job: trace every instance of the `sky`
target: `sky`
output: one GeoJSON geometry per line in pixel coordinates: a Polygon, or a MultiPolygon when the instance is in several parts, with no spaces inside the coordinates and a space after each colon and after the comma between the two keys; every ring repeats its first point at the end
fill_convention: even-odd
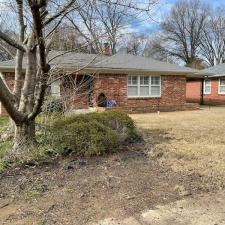
{"type": "MultiPolygon", "coordinates": [[[[157,29],[160,23],[165,17],[173,6],[177,0],[159,0],[159,3],[152,11],[150,18],[148,18],[142,22],[137,24],[135,22],[132,27],[134,31],[135,33],[135,31],[138,33],[144,33],[153,31],[157,29]]],[[[215,9],[219,6],[223,6],[225,10],[225,0],[204,0],[205,3],[210,5],[215,9]]]]}

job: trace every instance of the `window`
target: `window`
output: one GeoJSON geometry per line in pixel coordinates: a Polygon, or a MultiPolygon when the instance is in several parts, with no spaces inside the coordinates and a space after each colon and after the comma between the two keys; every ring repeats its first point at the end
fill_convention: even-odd
{"type": "Polygon", "coordinates": [[[225,78],[221,78],[220,80],[219,78],[219,82],[218,93],[221,94],[225,94],[225,78]]]}
{"type": "Polygon", "coordinates": [[[128,76],[128,97],[160,97],[161,95],[161,80],[160,76],[141,76],[132,75],[128,76]]]}
{"type": "Polygon", "coordinates": [[[211,80],[204,80],[204,94],[211,94],[211,80]]]}
{"type": "Polygon", "coordinates": [[[60,81],[58,80],[56,81],[55,82],[51,84],[51,95],[55,97],[60,97],[60,81]]]}

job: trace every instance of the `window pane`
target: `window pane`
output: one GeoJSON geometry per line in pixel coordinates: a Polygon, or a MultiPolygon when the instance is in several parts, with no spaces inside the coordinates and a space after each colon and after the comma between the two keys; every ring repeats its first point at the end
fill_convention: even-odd
{"type": "Polygon", "coordinates": [[[220,93],[225,93],[225,86],[221,86],[220,89],[220,93]]]}
{"type": "Polygon", "coordinates": [[[138,87],[136,86],[132,86],[128,87],[128,96],[138,96],[138,87]]]}
{"type": "Polygon", "coordinates": [[[128,83],[131,85],[137,85],[138,83],[138,77],[136,76],[129,76],[128,83]]]}
{"type": "Polygon", "coordinates": [[[209,86],[205,86],[205,93],[210,93],[211,91],[211,87],[209,86]]]}
{"type": "Polygon", "coordinates": [[[130,76],[128,76],[128,84],[131,85],[132,83],[132,77],[130,76]]]}
{"type": "Polygon", "coordinates": [[[151,80],[151,84],[154,85],[160,85],[160,77],[152,77],[151,80]]]}
{"type": "Polygon", "coordinates": [[[143,86],[141,87],[140,88],[140,96],[149,96],[149,86],[143,86]]]}
{"type": "Polygon", "coordinates": [[[211,81],[209,80],[205,80],[205,86],[211,86],[211,81]]]}
{"type": "Polygon", "coordinates": [[[149,76],[141,76],[140,79],[140,84],[143,85],[149,85],[149,76]]]}
{"type": "Polygon", "coordinates": [[[220,85],[225,86],[225,79],[220,79],[220,85]]]}
{"type": "Polygon", "coordinates": [[[158,86],[152,86],[151,89],[151,95],[154,96],[159,96],[160,94],[160,87],[158,86]]]}

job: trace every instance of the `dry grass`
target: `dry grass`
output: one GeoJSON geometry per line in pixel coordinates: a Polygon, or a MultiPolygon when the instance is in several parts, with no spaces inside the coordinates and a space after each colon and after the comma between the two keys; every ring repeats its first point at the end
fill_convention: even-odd
{"type": "Polygon", "coordinates": [[[145,130],[145,137],[150,149],[150,155],[156,158],[164,164],[171,166],[174,171],[178,172],[197,173],[201,175],[208,185],[218,188],[223,188],[225,184],[224,179],[225,181],[225,108],[221,107],[213,107],[209,108],[204,108],[204,110],[196,111],[177,112],[154,114],[142,114],[132,115],[132,118],[136,121],[137,126],[145,130]]]}

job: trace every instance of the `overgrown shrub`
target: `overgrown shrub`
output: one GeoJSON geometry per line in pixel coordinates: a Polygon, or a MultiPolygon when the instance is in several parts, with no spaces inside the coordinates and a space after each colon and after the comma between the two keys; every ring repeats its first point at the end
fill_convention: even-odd
{"type": "Polygon", "coordinates": [[[57,153],[61,154],[74,153],[78,155],[83,155],[87,156],[96,155],[101,155],[105,153],[117,151],[118,145],[130,140],[136,137],[135,127],[134,123],[130,117],[126,114],[121,112],[111,112],[93,113],[78,115],[73,115],[58,119],[54,122],[50,130],[50,135],[48,135],[48,142],[57,153]]]}

